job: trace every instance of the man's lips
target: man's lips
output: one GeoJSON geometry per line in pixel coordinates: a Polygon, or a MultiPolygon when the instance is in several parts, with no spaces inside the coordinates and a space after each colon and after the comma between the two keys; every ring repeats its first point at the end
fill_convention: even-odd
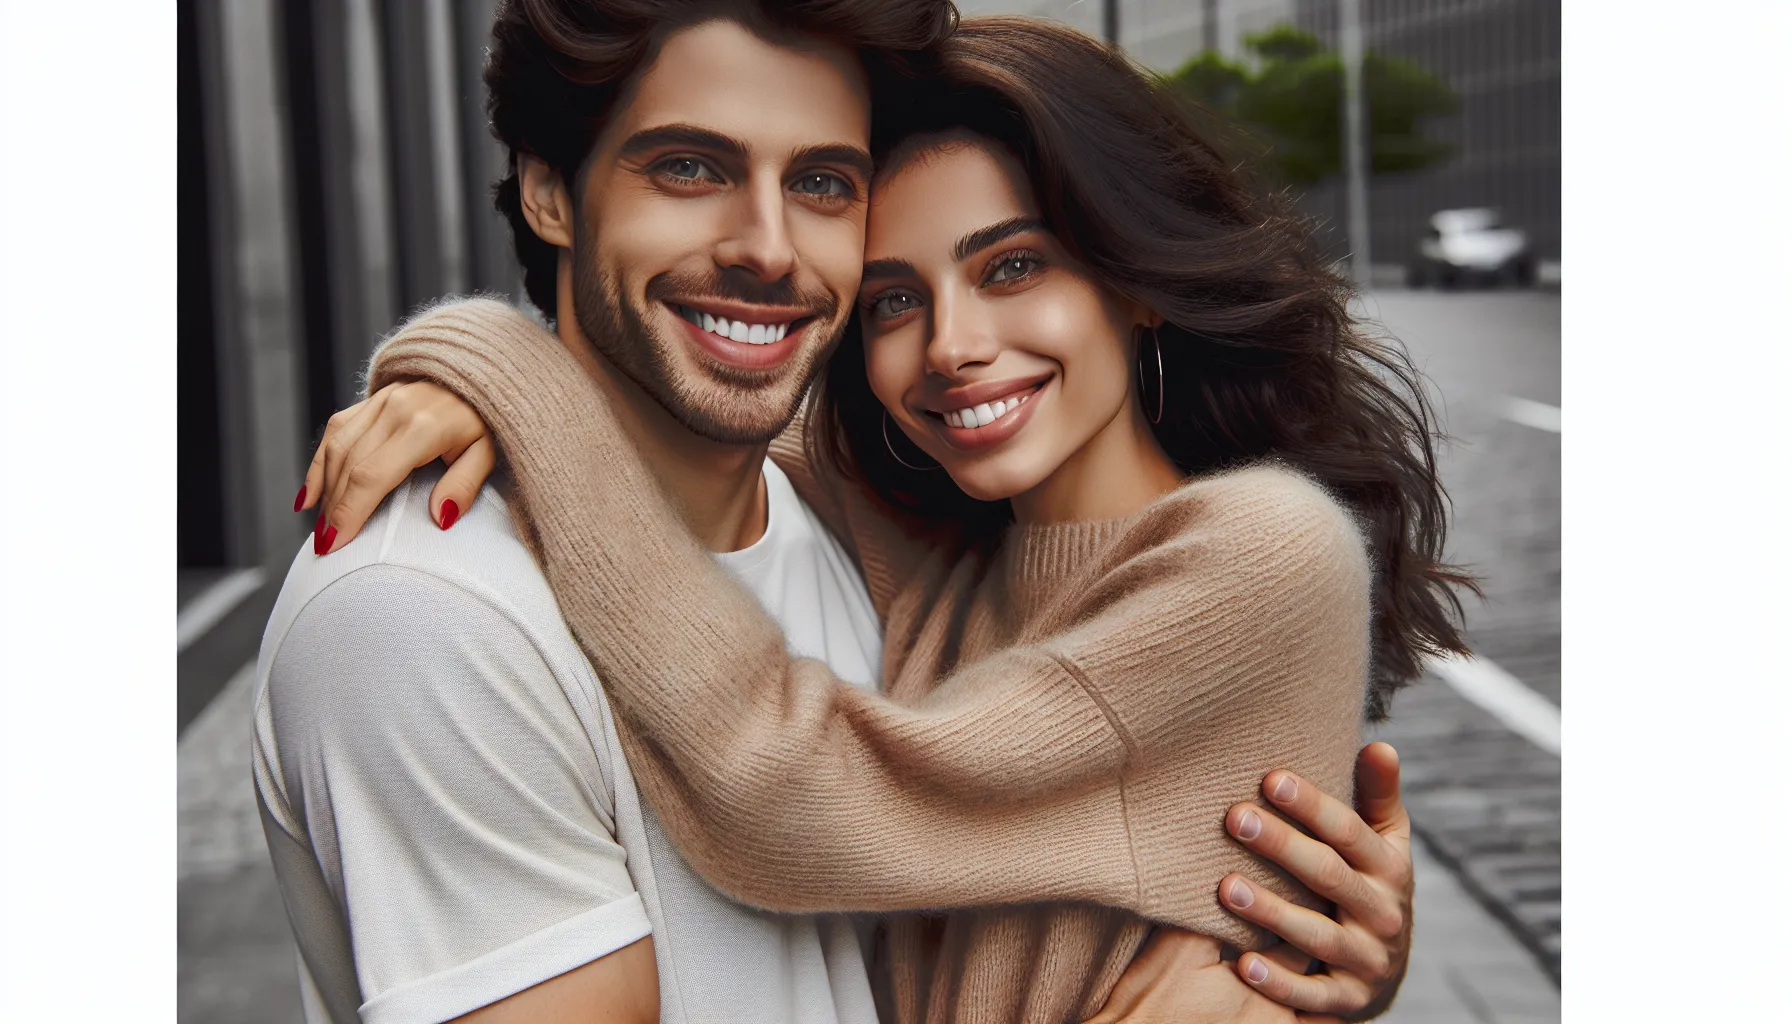
{"type": "Polygon", "coordinates": [[[818,320],[810,310],[794,307],[771,306],[704,300],[694,303],[668,300],[664,303],[694,340],[719,361],[743,369],[768,369],[784,363],[800,346],[808,327],[818,320]]]}

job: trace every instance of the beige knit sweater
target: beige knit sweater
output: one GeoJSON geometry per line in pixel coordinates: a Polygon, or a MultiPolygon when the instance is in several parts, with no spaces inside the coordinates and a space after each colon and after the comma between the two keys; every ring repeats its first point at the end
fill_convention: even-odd
{"type": "Polygon", "coordinates": [[[1287,766],[1347,799],[1368,667],[1370,567],[1353,521],[1313,483],[1270,465],[1196,479],[1125,520],[1012,529],[995,558],[950,557],[907,540],[854,488],[813,471],[789,437],[773,450],[799,491],[856,553],[886,631],[883,697],[838,681],[821,662],[789,656],[777,624],[685,532],[599,391],[559,340],[507,305],[478,299],[435,308],[410,322],[377,354],[370,383],[429,378],[465,397],[485,419],[507,458],[522,518],[569,626],[602,678],[634,776],[688,861],[711,883],[747,903],[775,910],[915,912],[889,918],[886,1001],[898,1021],[1077,1021],[1097,1011],[1155,920],[1249,947],[1262,937],[1217,904],[1216,882],[1232,869],[1312,906],[1315,898],[1232,843],[1221,824],[1230,803],[1254,799],[1266,770],[1287,766]]]}

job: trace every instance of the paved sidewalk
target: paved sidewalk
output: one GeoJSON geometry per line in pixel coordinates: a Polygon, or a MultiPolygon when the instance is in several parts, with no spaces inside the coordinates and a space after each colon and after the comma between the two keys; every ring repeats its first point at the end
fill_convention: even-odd
{"type": "MultiPolygon", "coordinates": [[[[265,848],[249,779],[249,720],[253,665],[244,668],[181,738],[178,757],[179,927],[179,1021],[183,1024],[301,1024],[296,986],[295,951],[265,848]]],[[[1436,859],[1421,848],[1416,851],[1417,893],[1415,947],[1407,981],[1395,1009],[1382,1019],[1397,1024],[1542,1024],[1559,1020],[1559,993],[1528,950],[1436,859]]],[[[1439,685],[1428,684],[1427,694],[1453,695],[1439,685]]]]}

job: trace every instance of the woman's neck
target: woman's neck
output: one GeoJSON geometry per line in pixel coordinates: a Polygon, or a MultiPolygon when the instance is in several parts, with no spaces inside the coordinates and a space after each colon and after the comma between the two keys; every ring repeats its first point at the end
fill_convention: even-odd
{"type": "Polygon", "coordinates": [[[1018,523],[1032,525],[1115,519],[1132,515],[1180,485],[1186,478],[1157,442],[1138,402],[1129,400],[1117,416],[1037,486],[1010,499],[1018,523]]]}

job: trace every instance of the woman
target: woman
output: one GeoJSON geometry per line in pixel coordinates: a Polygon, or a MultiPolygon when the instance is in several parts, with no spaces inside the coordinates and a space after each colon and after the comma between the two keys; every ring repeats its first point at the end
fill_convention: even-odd
{"type": "Polygon", "coordinates": [[[675,528],[650,476],[570,353],[524,318],[483,307],[413,321],[376,358],[371,384],[431,379],[470,400],[508,452],[526,523],[566,618],[606,685],[636,778],[691,864],[722,890],[769,909],[902,911],[969,908],[889,920],[890,990],[899,1019],[1061,1020],[1100,1008],[1156,919],[1250,946],[1261,938],[1205,898],[1227,869],[1313,905],[1206,825],[1282,763],[1331,792],[1346,791],[1362,707],[1378,712],[1427,651],[1460,649],[1447,587],[1466,580],[1439,563],[1443,512],[1422,397],[1403,361],[1353,333],[1343,284],[1312,256],[1294,225],[1242,185],[1171,100],[1109,51],[1070,31],[1015,18],[966,21],[937,74],[889,132],[870,216],[858,315],[815,397],[806,440],[775,445],[773,458],[857,554],[886,631],[885,698],[863,693],[787,652],[774,624],[675,528]]]}

